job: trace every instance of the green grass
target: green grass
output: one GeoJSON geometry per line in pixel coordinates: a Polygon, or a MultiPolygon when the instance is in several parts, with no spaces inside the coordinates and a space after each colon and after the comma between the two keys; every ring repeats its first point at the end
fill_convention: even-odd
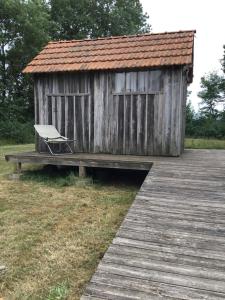
{"type": "Polygon", "coordinates": [[[9,163],[5,161],[5,155],[8,153],[12,154],[18,152],[23,152],[30,151],[34,150],[34,146],[33,144],[17,145],[3,145],[1,141],[0,142],[0,176],[12,172],[12,165],[9,163]]]}
{"type": "Polygon", "coordinates": [[[79,185],[84,181],[86,185],[94,184],[92,178],[88,178],[82,179],[78,177],[78,173],[76,169],[70,168],[57,168],[56,166],[48,165],[46,166],[39,168],[41,169],[29,170],[22,173],[21,180],[24,181],[34,181],[47,186],[51,186],[56,188],[60,188],[68,186],[79,185]]]}
{"type": "Polygon", "coordinates": [[[0,261],[0,265],[4,265],[8,268],[4,275],[0,277],[0,298],[16,300],[34,299],[41,300],[48,300],[79,299],[85,285],[92,275],[99,261],[106,251],[134,198],[138,187],[137,185],[120,185],[113,181],[104,182],[100,180],[96,183],[91,178],[85,179],[84,184],[79,184],[83,181],[77,177],[77,173],[72,169],[59,169],[51,167],[24,166],[25,172],[20,181],[9,181],[7,174],[12,173],[12,165],[4,160],[4,155],[15,152],[32,150],[34,145],[6,145],[0,147],[0,261]]]}
{"type": "Polygon", "coordinates": [[[47,296],[46,300],[62,300],[66,299],[69,291],[69,287],[68,282],[63,282],[62,284],[58,284],[58,285],[50,289],[49,295],[47,296]]]}
{"type": "Polygon", "coordinates": [[[194,149],[225,149],[225,140],[211,139],[200,139],[186,138],[185,141],[185,148],[194,149]]]}

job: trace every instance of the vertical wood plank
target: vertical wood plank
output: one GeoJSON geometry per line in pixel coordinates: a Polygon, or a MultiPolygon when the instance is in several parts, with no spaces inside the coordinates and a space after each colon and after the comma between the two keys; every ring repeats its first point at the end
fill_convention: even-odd
{"type": "Polygon", "coordinates": [[[76,96],[75,99],[75,103],[74,101],[75,107],[74,109],[75,113],[75,121],[76,143],[76,148],[75,148],[77,152],[82,152],[83,150],[83,120],[81,104],[81,96],[76,96]]]}
{"type": "Polygon", "coordinates": [[[149,91],[156,91],[156,92],[160,91],[161,70],[152,70],[150,71],[149,72],[149,91]]]}
{"type": "Polygon", "coordinates": [[[42,100],[42,80],[39,76],[38,78],[37,84],[38,92],[38,103],[39,103],[38,107],[39,123],[39,124],[43,124],[42,106],[43,105],[42,100]]]}
{"type": "Polygon", "coordinates": [[[65,74],[63,73],[64,74],[59,73],[58,75],[57,73],[58,84],[57,82],[58,86],[58,90],[60,94],[66,93],[65,92],[65,86],[64,88],[65,80],[65,74]]]}
{"type": "Polygon", "coordinates": [[[124,136],[124,96],[122,95],[118,97],[118,148],[117,146],[118,152],[119,154],[123,154],[124,136]]]}
{"type": "Polygon", "coordinates": [[[139,128],[139,154],[142,155],[147,155],[147,153],[145,151],[145,137],[146,133],[145,129],[146,117],[146,95],[140,95],[140,112],[138,116],[139,128]]]}
{"type": "Polygon", "coordinates": [[[177,152],[176,143],[176,132],[177,120],[176,116],[177,114],[176,91],[176,83],[177,77],[175,72],[173,71],[170,72],[171,80],[171,92],[172,96],[171,101],[171,134],[170,139],[171,137],[170,144],[170,154],[174,156],[175,156],[177,152]]]}
{"type": "Polygon", "coordinates": [[[136,95],[132,95],[132,117],[131,121],[132,135],[131,134],[132,140],[132,146],[131,153],[135,155],[136,152],[137,154],[137,102],[138,96],[136,95]]]}
{"type": "Polygon", "coordinates": [[[125,95],[125,114],[124,112],[125,118],[125,122],[124,127],[125,135],[124,140],[125,138],[125,154],[130,154],[130,150],[131,134],[131,95],[125,95]]]}
{"type": "Polygon", "coordinates": [[[65,136],[68,137],[68,96],[65,96],[65,136]]]}
{"type": "Polygon", "coordinates": [[[67,131],[67,136],[69,139],[73,139],[74,137],[74,100],[72,96],[68,96],[68,114],[67,131]]]}
{"type": "Polygon", "coordinates": [[[130,85],[130,91],[137,92],[138,88],[137,81],[137,72],[131,72],[130,85]]]}
{"type": "Polygon", "coordinates": [[[89,112],[90,110],[89,119],[89,146],[90,152],[94,152],[94,118],[94,76],[93,72],[90,76],[90,89],[89,106],[89,112]]]}
{"type": "Polygon", "coordinates": [[[141,133],[142,128],[141,127],[142,123],[141,116],[141,108],[142,104],[141,102],[142,98],[141,100],[141,95],[137,95],[137,138],[136,136],[137,142],[137,154],[141,154],[143,153],[141,137],[142,137],[142,131],[141,133]]]}
{"type": "Polygon", "coordinates": [[[55,116],[56,115],[55,112],[55,97],[52,97],[52,125],[56,126],[54,125],[56,125],[56,121],[55,116]]]}
{"type": "Polygon", "coordinates": [[[83,114],[84,130],[84,136],[83,138],[84,144],[83,148],[84,152],[89,152],[89,117],[90,113],[89,108],[89,96],[83,96],[84,106],[83,114]]]}
{"type": "Polygon", "coordinates": [[[137,91],[142,92],[147,91],[148,87],[148,82],[147,80],[148,76],[148,72],[146,71],[141,71],[137,72],[137,77],[138,75],[137,82],[138,80],[137,87],[137,91]]]}
{"type": "Polygon", "coordinates": [[[164,129],[164,153],[168,155],[170,154],[171,133],[171,105],[172,97],[171,78],[170,73],[167,71],[165,71],[164,74],[163,79],[164,77],[164,91],[163,95],[164,101],[165,110],[163,127],[164,129]]]}
{"type": "Polygon", "coordinates": [[[159,140],[158,123],[159,107],[158,99],[156,95],[154,95],[154,134],[153,151],[154,155],[157,155],[159,147],[158,138],[159,140]]]}
{"type": "Polygon", "coordinates": [[[65,96],[61,97],[61,133],[64,137],[65,135],[65,97],[63,97],[65,96]]]}
{"type": "Polygon", "coordinates": [[[131,90],[131,72],[126,72],[125,75],[125,90],[126,92],[130,92],[131,90]]]}
{"type": "Polygon", "coordinates": [[[185,135],[186,119],[186,109],[187,93],[187,82],[184,73],[182,72],[183,79],[182,82],[182,92],[183,90],[182,97],[182,105],[183,103],[182,116],[183,120],[182,121],[182,129],[181,146],[181,155],[184,151],[184,147],[185,135]]]}
{"type": "Polygon", "coordinates": [[[48,96],[48,124],[51,125],[52,125],[52,97],[50,96],[48,96]]]}
{"type": "Polygon", "coordinates": [[[55,124],[54,124],[57,129],[58,129],[58,104],[57,97],[54,97],[55,106],[54,110],[55,124]]]}
{"type": "Polygon", "coordinates": [[[154,154],[155,140],[154,132],[155,120],[155,96],[153,95],[148,95],[147,98],[148,102],[147,109],[148,113],[147,122],[147,128],[148,126],[147,133],[147,147],[148,151],[146,152],[150,155],[152,155],[154,154]]]}
{"type": "Polygon", "coordinates": [[[111,134],[112,148],[112,152],[113,154],[117,154],[119,153],[118,144],[118,135],[119,137],[118,128],[118,117],[119,111],[118,113],[119,105],[119,96],[117,95],[115,96],[114,94],[113,98],[112,115],[112,125],[111,123],[112,129],[111,134]]]}
{"type": "Polygon", "coordinates": [[[84,96],[81,96],[80,98],[81,114],[82,133],[82,151],[85,152],[87,146],[86,145],[85,127],[86,125],[85,115],[84,111],[85,109],[84,96]]]}
{"type": "Polygon", "coordinates": [[[60,133],[61,133],[61,109],[62,111],[61,104],[62,104],[61,101],[61,97],[59,96],[56,97],[57,109],[57,128],[60,133]]]}
{"type": "Polygon", "coordinates": [[[115,73],[115,91],[116,93],[120,93],[125,91],[125,72],[121,72],[123,73],[115,73]]]}
{"type": "Polygon", "coordinates": [[[47,124],[47,119],[48,115],[47,110],[47,99],[46,95],[48,91],[48,84],[49,86],[48,78],[49,78],[48,74],[45,74],[42,79],[42,113],[41,111],[42,115],[43,121],[42,119],[43,124],[47,124]]]}
{"type": "Polygon", "coordinates": [[[177,71],[176,90],[177,91],[176,94],[177,112],[177,121],[179,125],[176,129],[176,141],[177,155],[179,155],[182,153],[182,149],[183,131],[183,123],[184,113],[183,104],[184,100],[183,89],[184,84],[183,79],[183,75],[182,68],[178,68],[177,71]]]}
{"type": "Polygon", "coordinates": [[[104,109],[103,89],[104,87],[104,74],[102,73],[95,73],[94,88],[94,128],[95,132],[94,137],[94,151],[97,152],[102,152],[103,150],[103,135],[102,135],[104,123],[104,117],[105,117],[103,113],[104,109]]]}

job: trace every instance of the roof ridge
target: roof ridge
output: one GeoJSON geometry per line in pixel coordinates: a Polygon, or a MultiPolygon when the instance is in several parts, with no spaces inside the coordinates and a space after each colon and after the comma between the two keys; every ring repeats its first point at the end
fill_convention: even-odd
{"type": "Polygon", "coordinates": [[[181,30],[179,31],[168,31],[170,32],[164,31],[166,32],[150,33],[151,32],[146,33],[130,35],[111,36],[105,37],[93,38],[77,39],[67,40],[49,41],[48,44],[68,43],[76,42],[89,41],[106,40],[115,39],[128,38],[139,37],[155,35],[163,35],[181,33],[191,33],[191,32],[195,34],[196,32],[196,30],[181,30]]]}

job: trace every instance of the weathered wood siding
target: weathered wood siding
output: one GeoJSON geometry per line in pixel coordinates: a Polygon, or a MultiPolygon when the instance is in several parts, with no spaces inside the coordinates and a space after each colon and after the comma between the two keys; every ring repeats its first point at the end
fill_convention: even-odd
{"type": "MultiPolygon", "coordinates": [[[[169,155],[176,156],[182,153],[183,147],[185,120],[186,86],[186,80],[182,68],[170,68],[170,69],[124,72],[103,72],[48,74],[35,75],[35,122],[41,124],[54,124],[62,135],[76,139],[75,151],[80,152],[143,155],[169,155]]],[[[37,142],[37,148],[43,150],[42,146],[37,142]]]]}

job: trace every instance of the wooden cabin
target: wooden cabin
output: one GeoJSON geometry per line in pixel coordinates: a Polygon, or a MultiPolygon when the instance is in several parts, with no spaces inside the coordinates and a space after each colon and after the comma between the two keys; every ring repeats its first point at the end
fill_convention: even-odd
{"type": "MultiPolygon", "coordinates": [[[[185,116],[187,85],[192,82],[194,31],[181,31],[177,32],[92,39],[51,42],[30,62],[23,72],[34,74],[35,124],[54,124],[61,134],[76,140],[74,146],[76,152],[139,155],[150,155],[179,156],[184,150],[185,116]]],[[[45,151],[44,146],[37,140],[35,149],[45,151]]]]}

